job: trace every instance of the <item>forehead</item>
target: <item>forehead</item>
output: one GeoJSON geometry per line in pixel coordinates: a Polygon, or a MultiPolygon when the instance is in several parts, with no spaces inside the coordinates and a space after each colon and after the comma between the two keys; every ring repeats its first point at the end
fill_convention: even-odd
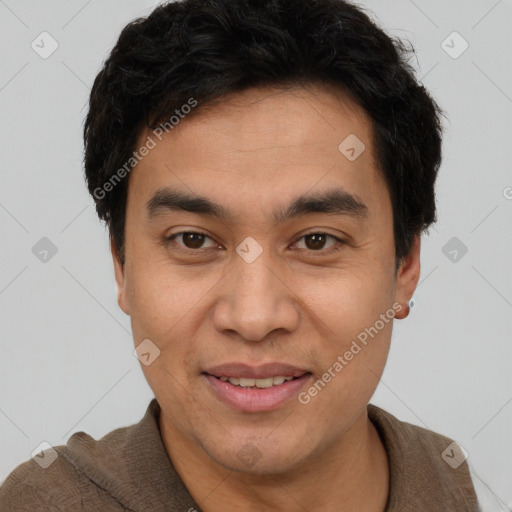
{"type": "Polygon", "coordinates": [[[229,202],[230,210],[244,212],[249,206],[274,212],[288,200],[311,191],[323,192],[334,187],[343,189],[367,203],[382,202],[387,194],[387,189],[373,155],[372,125],[367,113],[341,91],[326,87],[313,86],[285,89],[255,88],[228,95],[204,106],[188,118],[185,114],[178,124],[157,138],[149,128],[138,139],[142,146],[149,136],[156,142],[155,146],[135,168],[130,178],[129,195],[148,200],[163,187],[170,186],[174,189],[207,197],[220,204],[229,202]]]}
{"type": "MultiPolygon", "coordinates": [[[[366,112],[353,101],[346,93],[327,85],[309,85],[304,87],[295,86],[284,89],[266,88],[253,88],[227,95],[199,107],[172,129],[173,137],[166,138],[170,144],[174,143],[199,149],[208,145],[208,154],[214,155],[247,151],[252,152],[251,158],[264,157],[270,152],[278,153],[278,149],[285,149],[288,157],[309,152],[309,158],[316,158],[322,161],[320,157],[328,145],[330,150],[327,156],[332,157],[332,163],[337,162],[339,155],[338,146],[348,135],[357,135],[371,150],[372,124],[366,112]]],[[[370,156],[370,150],[366,156],[370,156]]]]}

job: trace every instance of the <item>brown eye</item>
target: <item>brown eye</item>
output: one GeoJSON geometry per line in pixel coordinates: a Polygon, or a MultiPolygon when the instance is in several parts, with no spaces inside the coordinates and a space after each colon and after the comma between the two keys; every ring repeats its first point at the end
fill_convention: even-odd
{"type": "Polygon", "coordinates": [[[185,246],[192,249],[196,249],[201,248],[202,244],[204,243],[205,235],[198,233],[190,232],[192,233],[184,233],[182,239],[185,246]]]}
{"type": "Polygon", "coordinates": [[[327,250],[328,249],[337,244],[335,243],[343,243],[343,241],[336,237],[328,234],[318,232],[320,233],[312,233],[305,235],[299,239],[298,243],[303,240],[304,240],[305,249],[312,251],[320,251],[326,249],[326,243],[329,238],[335,240],[331,245],[327,246],[327,250]]]}
{"type": "MultiPolygon", "coordinates": [[[[210,239],[213,243],[213,240],[209,236],[204,233],[198,232],[182,232],[172,235],[167,238],[167,242],[173,241],[178,238],[178,245],[180,249],[184,249],[197,250],[209,248],[207,247],[202,247],[206,240],[210,239]],[[181,243],[179,240],[181,237],[181,243]]],[[[214,242],[210,247],[216,246],[214,242]]]]}
{"type": "Polygon", "coordinates": [[[305,236],[305,240],[306,246],[310,249],[315,250],[319,250],[323,248],[325,244],[326,236],[323,234],[313,234],[305,236]]]}

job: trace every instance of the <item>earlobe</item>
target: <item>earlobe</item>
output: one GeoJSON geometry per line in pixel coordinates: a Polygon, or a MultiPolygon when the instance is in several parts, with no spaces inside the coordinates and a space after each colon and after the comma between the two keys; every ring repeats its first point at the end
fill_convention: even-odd
{"type": "Polygon", "coordinates": [[[125,267],[120,261],[118,254],[117,248],[115,243],[112,238],[110,241],[110,247],[113,261],[115,278],[117,289],[117,298],[118,304],[125,314],[130,315],[129,310],[126,298],[125,273],[125,267]]]}
{"type": "Polygon", "coordinates": [[[421,244],[420,235],[415,235],[409,254],[403,258],[398,274],[397,279],[395,300],[402,305],[402,309],[394,317],[398,319],[403,319],[408,316],[410,309],[409,303],[413,295],[418,283],[421,269],[420,264],[420,256],[421,244]]]}

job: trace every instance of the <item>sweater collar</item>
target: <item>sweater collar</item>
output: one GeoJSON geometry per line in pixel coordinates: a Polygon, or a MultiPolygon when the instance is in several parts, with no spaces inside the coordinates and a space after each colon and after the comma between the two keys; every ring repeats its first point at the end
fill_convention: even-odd
{"type": "MultiPolygon", "coordinates": [[[[116,429],[97,441],[84,432],[75,433],[68,441],[66,450],[62,453],[75,468],[120,503],[125,509],[136,512],[157,510],[201,512],[200,508],[195,502],[176,471],[168,455],[159,430],[160,406],[155,397],[150,403],[143,417],[137,424],[116,429]]],[[[472,496],[471,483],[465,465],[452,474],[447,472],[447,467],[440,454],[451,440],[429,431],[400,421],[375,405],[369,404],[367,408],[368,416],[376,428],[386,449],[390,470],[390,487],[386,512],[400,510],[404,504],[426,504],[449,498],[451,485],[468,487],[468,494],[472,496]],[[441,473],[448,477],[446,482],[438,477],[441,473]],[[425,482],[430,482],[426,489],[425,482]]]]}

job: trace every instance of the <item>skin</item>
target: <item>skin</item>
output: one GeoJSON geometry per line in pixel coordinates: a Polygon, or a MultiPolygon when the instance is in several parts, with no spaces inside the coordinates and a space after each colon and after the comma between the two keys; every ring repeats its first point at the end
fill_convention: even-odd
{"type": "MultiPolygon", "coordinates": [[[[307,369],[313,374],[306,389],[348,350],[353,340],[397,302],[404,308],[396,317],[401,319],[417,284],[420,271],[420,238],[416,237],[411,251],[396,274],[392,209],[389,192],[373,156],[372,125],[366,113],[341,91],[318,85],[285,89],[255,88],[224,97],[220,103],[181,121],[137,166],[130,175],[126,215],[125,244],[126,261],[122,267],[112,243],[119,306],[130,316],[136,345],[149,338],[160,349],[160,356],[142,370],[162,409],[160,428],[167,452],[192,496],[205,512],[337,510],[379,512],[385,509],[389,484],[388,457],[378,434],[365,412],[383,371],[391,343],[392,320],[305,406],[294,397],[276,410],[256,413],[239,412],[218,400],[201,374],[209,366],[234,361],[255,364],[278,361],[307,369]],[[296,196],[340,187],[361,199],[369,207],[366,219],[315,212],[275,225],[270,214],[276,207],[286,207],[296,196]],[[204,196],[234,211],[234,217],[223,221],[187,211],[165,211],[151,218],[145,206],[157,190],[165,186],[204,196]],[[349,161],[337,148],[349,134],[356,134],[367,148],[355,161],[349,161]],[[264,250],[250,265],[236,253],[236,247],[250,235],[264,250]],[[202,253],[180,236],[166,246],[165,236],[188,231],[207,232],[202,253]],[[347,242],[339,245],[330,236],[317,248],[305,235],[309,232],[333,235],[347,242]],[[236,455],[249,447],[259,460],[252,466],[236,455]]],[[[141,133],[141,143],[152,133],[141,133]]]]}

